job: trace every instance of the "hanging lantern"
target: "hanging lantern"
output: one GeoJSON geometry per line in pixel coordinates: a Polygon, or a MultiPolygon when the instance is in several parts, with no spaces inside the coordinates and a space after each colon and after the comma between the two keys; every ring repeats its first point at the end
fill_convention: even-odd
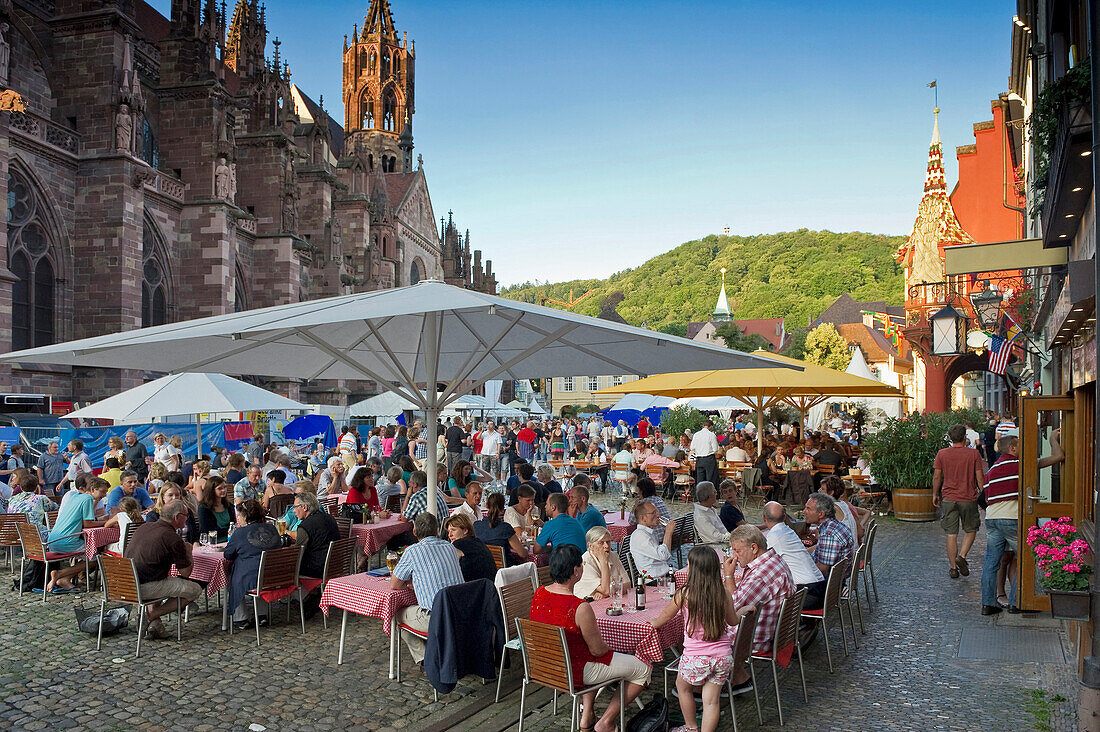
{"type": "Polygon", "coordinates": [[[1002,293],[992,287],[986,282],[986,288],[973,293],[969,297],[970,301],[978,320],[979,327],[987,331],[995,330],[999,320],[1002,301],[1002,293]]]}
{"type": "Polygon", "coordinates": [[[966,327],[966,317],[949,304],[929,318],[932,337],[932,354],[938,356],[960,355],[965,349],[964,338],[966,327]]]}

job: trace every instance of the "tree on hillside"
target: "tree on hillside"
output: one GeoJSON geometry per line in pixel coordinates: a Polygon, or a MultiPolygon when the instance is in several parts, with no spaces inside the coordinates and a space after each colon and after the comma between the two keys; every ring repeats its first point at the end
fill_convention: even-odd
{"type": "Polygon", "coordinates": [[[847,343],[832,323],[823,323],[812,330],[806,335],[804,347],[805,360],[811,363],[842,371],[846,369],[850,359],[847,343]]]}
{"type": "Polygon", "coordinates": [[[716,327],[715,336],[721,338],[729,349],[745,352],[750,352],[760,349],[770,350],[768,342],[759,334],[753,334],[745,335],[735,322],[730,321],[716,327]]]}
{"type": "Polygon", "coordinates": [[[800,360],[805,360],[805,350],[806,338],[810,329],[807,327],[796,328],[789,332],[789,337],[788,342],[781,353],[786,356],[800,360]]]}

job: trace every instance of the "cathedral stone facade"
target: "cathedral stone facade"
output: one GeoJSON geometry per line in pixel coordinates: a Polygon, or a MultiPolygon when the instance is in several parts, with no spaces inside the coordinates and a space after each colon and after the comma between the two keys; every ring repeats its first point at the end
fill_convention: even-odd
{"type": "MultiPolygon", "coordinates": [[[[211,0],[172,0],[169,19],[141,0],[0,0],[0,182],[8,194],[0,269],[0,352],[181,320],[355,292],[408,285],[430,277],[493,294],[497,287],[490,263],[473,251],[451,216],[436,220],[421,157],[413,157],[415,46],[396,30],[387,0],[372,0],[364,25],[345,40],[343,67],[344,126],[293,82],[278,39],[268,42],[265,8],[256,0],[240,0],[231,11],[211,0]]],[[[0,370],[0,391],[50,393],[57,400],[86,402],[138,384],[150,373],[21,364],[0,370]]],[[[377,390],[371,382],[283,384],[265,384],[306,401],[340,403],[377,390]]]]}

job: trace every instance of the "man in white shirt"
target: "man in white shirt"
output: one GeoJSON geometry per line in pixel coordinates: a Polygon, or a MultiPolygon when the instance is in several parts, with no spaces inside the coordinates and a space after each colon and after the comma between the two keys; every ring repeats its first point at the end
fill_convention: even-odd
{"type": "Polygon", "coordinates": [[[718,511],[715,506],[717,502],[717,492],[713,483],[705,481],[696,485],[696,501],[693,513],[695,530],[700,542],[704,544],[724,544],[728,541],[730,532],[726,530],[720,519],[718,511]]]}
{"type": "Polygon", "coordinates": [[[642,501],[635,505],[634,512],[638,527],[630,536],[630,554],[638,571],[643,572],[654,578],[666,575],[669,569],[673,536],[677,523],[670,521],[662,533],[660,527],[660,516],[657,507],[651,503],[642,501]]]}
{"type": "Polygon", "coordinates": [[[726,451],[726,458],[727,462],[747,462],[749,458],[747,453],[742,447],[739,441],[736,438],[730,441],[730,446],[726,451]]]}
{"type": "Polygon", "coordinates": [[[762,516],[766,531],[767,546],[775,551],[784,561],[790,569],[797,588],[811,587],[807,597],[823,598],[825,579],[809,552],[795,532],[784,521],[785,512],[783,506],[775,502],[768,502],[763,507],[762,516]]]}
{"type": "Polygon", "coordinates": [[[693,435],[689,448],[695,457],[696,484],[706,481],[713,485],[718,483],[718,470],[717,461],[715,456],[719,448],[717,438],[712,430],[714,425],[711,420],[707,419],[700,430],[693,435]]]}
{"type": "Polygon", "coordinates": [[[60,492],[63,488],[67,488],[70,484],[74,483],[78,475],[85,473],[92,473],[93,468],[87,455],[84,451],[84,447],[83,442],[79,439],[73,439],[68,445],[68,450],[71,455],[65,476],[58,485],[56,490],[60,492]]]}
{"type": "Polygon", "coordinates": [[[502,444],[502,437],[498,432],[493,422],[489,422],[481,435],[481,444],[480,451],[477,456],[478,468],[487,473],[496,474],[498,462],[502,444]]]}

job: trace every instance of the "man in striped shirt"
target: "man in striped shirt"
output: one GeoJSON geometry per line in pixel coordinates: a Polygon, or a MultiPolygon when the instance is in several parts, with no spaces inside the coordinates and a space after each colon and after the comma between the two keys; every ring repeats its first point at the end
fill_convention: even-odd
{"type": "MultiPolygon", "coordinates": [[[[390,584],[393,589],[406,589],[411,586],[417,598],[417,604],[403,609],[397,613],[398,622],[426,635],[428,629],[435,596],[440,590],[464,582],[457,551],[452,544],[438,536],[439,524],[435,516],[425,512],[418,515],[414,523],[414,532],[418,542],[407,547],[391,575],[390,584]]],[[[420,664],[424,659],[425,641],[411,634],[403,633],[404,639],[415,662],[420,664]]]]}
{"type": "MultiPolygon", "coordinates": [[[[987,535],[987,548],[983,563],[982,579],[982,615],[992,615],[1002,612],[997,600],[998,591],[1004,586],[999,571],[1004,554],[1018,551],[1019,472],[1018,449],[1019,440],[1016,429],[1012,429],[997,440],[996,449],[1000,456],[985,475],[984,490],[987,506],[985,524],[987,535]]],[[[1040,459],[1037,464],[1040,469],[1063,462],[1065,458],[1060,442],[1060,430],[1054,430],[1050,435],[1051,455],[1040,459]]],[[[1016,579],[1015,564],[1010,562],[1007,569],[1011,583],[1008,607],[1010,613],[1020,612],[1016,604],[1016,579]]]]}

